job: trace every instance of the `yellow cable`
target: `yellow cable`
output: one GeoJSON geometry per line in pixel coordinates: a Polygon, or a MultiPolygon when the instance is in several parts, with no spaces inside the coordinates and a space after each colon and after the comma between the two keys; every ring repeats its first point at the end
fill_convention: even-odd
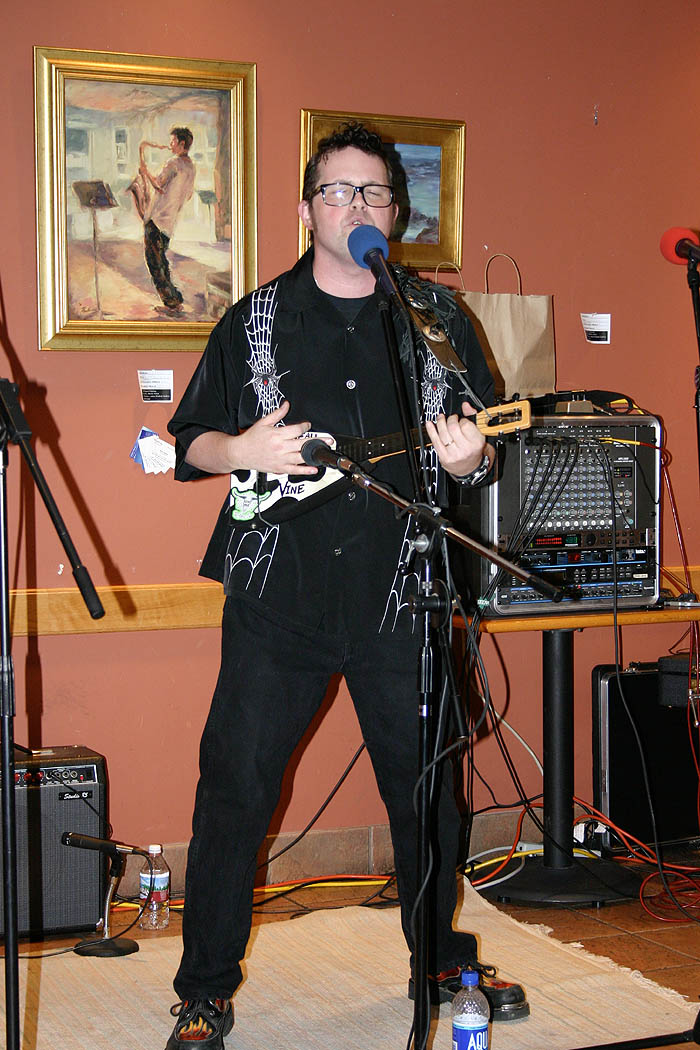
{"type": "MultiPolygon", "coordinates": [[[[254,893],[281,893],[296,889],[315,888],[348,888],[356,886],[384,886],[391,880],[389,876],[380,879],[362,876],[358,876],[354,879],[337,881],[305,879],[294,882],[267,885],[254,888],[254,893]]],[[[141,905],[135,902],[121,901],[113,904],[114,909],[138,909],[141,905]]],[[[171,899],[170,905],[174,907],[183,905],[183,899],[171,899]]]]}
{"type": "Polygon", "coordinates": [[[273,892],[280,892],[300,888],[318,888],[337,887],[346,888],[354,886],[367,886],[384,885],[389,881],[389,877],[378,879],[374,879],[359,877],[357,879],[349,881],[319,881],[310,879],[284,884],[276,884],[267,886],[255,887],[254,892],[268,893],[273,892]]]}

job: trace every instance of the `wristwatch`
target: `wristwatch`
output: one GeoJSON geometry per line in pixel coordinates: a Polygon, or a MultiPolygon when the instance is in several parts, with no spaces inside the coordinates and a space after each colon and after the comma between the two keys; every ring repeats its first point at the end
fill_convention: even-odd
{"type": "Polygon", "coordinates": [[[486,451],[479,465],[470,473],[466,475],[453,477],[457,483],[471,487],[477,485],[485,479],[489,473],[491,468],[491,460],[488,451],[486,451]]]}

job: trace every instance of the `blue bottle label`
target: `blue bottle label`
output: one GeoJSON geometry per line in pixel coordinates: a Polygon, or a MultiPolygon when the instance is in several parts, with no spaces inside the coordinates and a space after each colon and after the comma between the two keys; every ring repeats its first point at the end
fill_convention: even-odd
{"type": "Polygon", "coordinates": [[[467,1027],[461,1023],[459,1019],[453,1020],[453,1050],[488,1050],[489,1039],[488,1036],[488,1023],[476,1027],[467,1027]]]}

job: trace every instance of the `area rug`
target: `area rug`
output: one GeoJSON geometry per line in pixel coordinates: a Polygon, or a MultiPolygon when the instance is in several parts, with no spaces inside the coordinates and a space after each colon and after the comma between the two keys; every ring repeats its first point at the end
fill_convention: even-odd
{"type": "MultiPolygon", "coordinates": [[[[246,964],[249,974],[235,997],[236,1025],[226,1041],[227,1050],[330,1050],[402,1050],[407,1044],[414,1008],[406,996],[408,962],[397,910],[353,907],[312,913],[292,920],[263,924],[255,929],[246,964]]],[[[608,961],[552,939],[542,928],[515,922],[466,886],[457,926],[479,933],[481,958],[497,961],[501,975],[525,980],[532,1013],[529,1019],[492,1026],[491,1050],[561,1050],[692,1029],[698,1008],[678,995],[608,961]]],[[[140,952],[127,957],[99,959],[69,955],[20,961],[22,1050],[133,1050],[163,1050],[173,1023],[167,1009],[175,998],[170,984],[181,954],[179,937],[165,936],[141,942],[140,952]]],[[[434,1050],[451,1047],[450,1008],[443,1005],[431,1026],[430,1047],[434,1050]]]]}

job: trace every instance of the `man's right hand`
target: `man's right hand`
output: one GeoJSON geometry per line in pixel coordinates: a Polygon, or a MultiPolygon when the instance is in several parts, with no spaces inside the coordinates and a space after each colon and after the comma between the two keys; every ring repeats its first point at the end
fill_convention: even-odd
{"type": "Polygon", "coordinates": [[[279,425],[289,411],[289,402],[284,401],[277,409],[258,420],[247,430],[234,436],[212,431],[201,434],[190,445],[186,458],[189,464],[210,473],[227,473],[233,470],[252,469],[262,472],[276,474],[316,475],[318,468],[304,464],[300,452],[303,442],[302,437],[312,426],[308,421],[283,426],[279,425]]]}
{"type": "Polygon", "coordinates": [[[288,413],[290,406],[288,401],[284,401],[280,406],[268,415],[264,416],[249,428],[234,439],[236,443],[236,459],[240,461],[234,469],[255,469],[262,472],[277,474],[317,474],[317,468],[304,465],[300,452],[303,443],[302,436],[309,431],[311,425],[308,421],[284,426],[278,425],[288,413]]]}

